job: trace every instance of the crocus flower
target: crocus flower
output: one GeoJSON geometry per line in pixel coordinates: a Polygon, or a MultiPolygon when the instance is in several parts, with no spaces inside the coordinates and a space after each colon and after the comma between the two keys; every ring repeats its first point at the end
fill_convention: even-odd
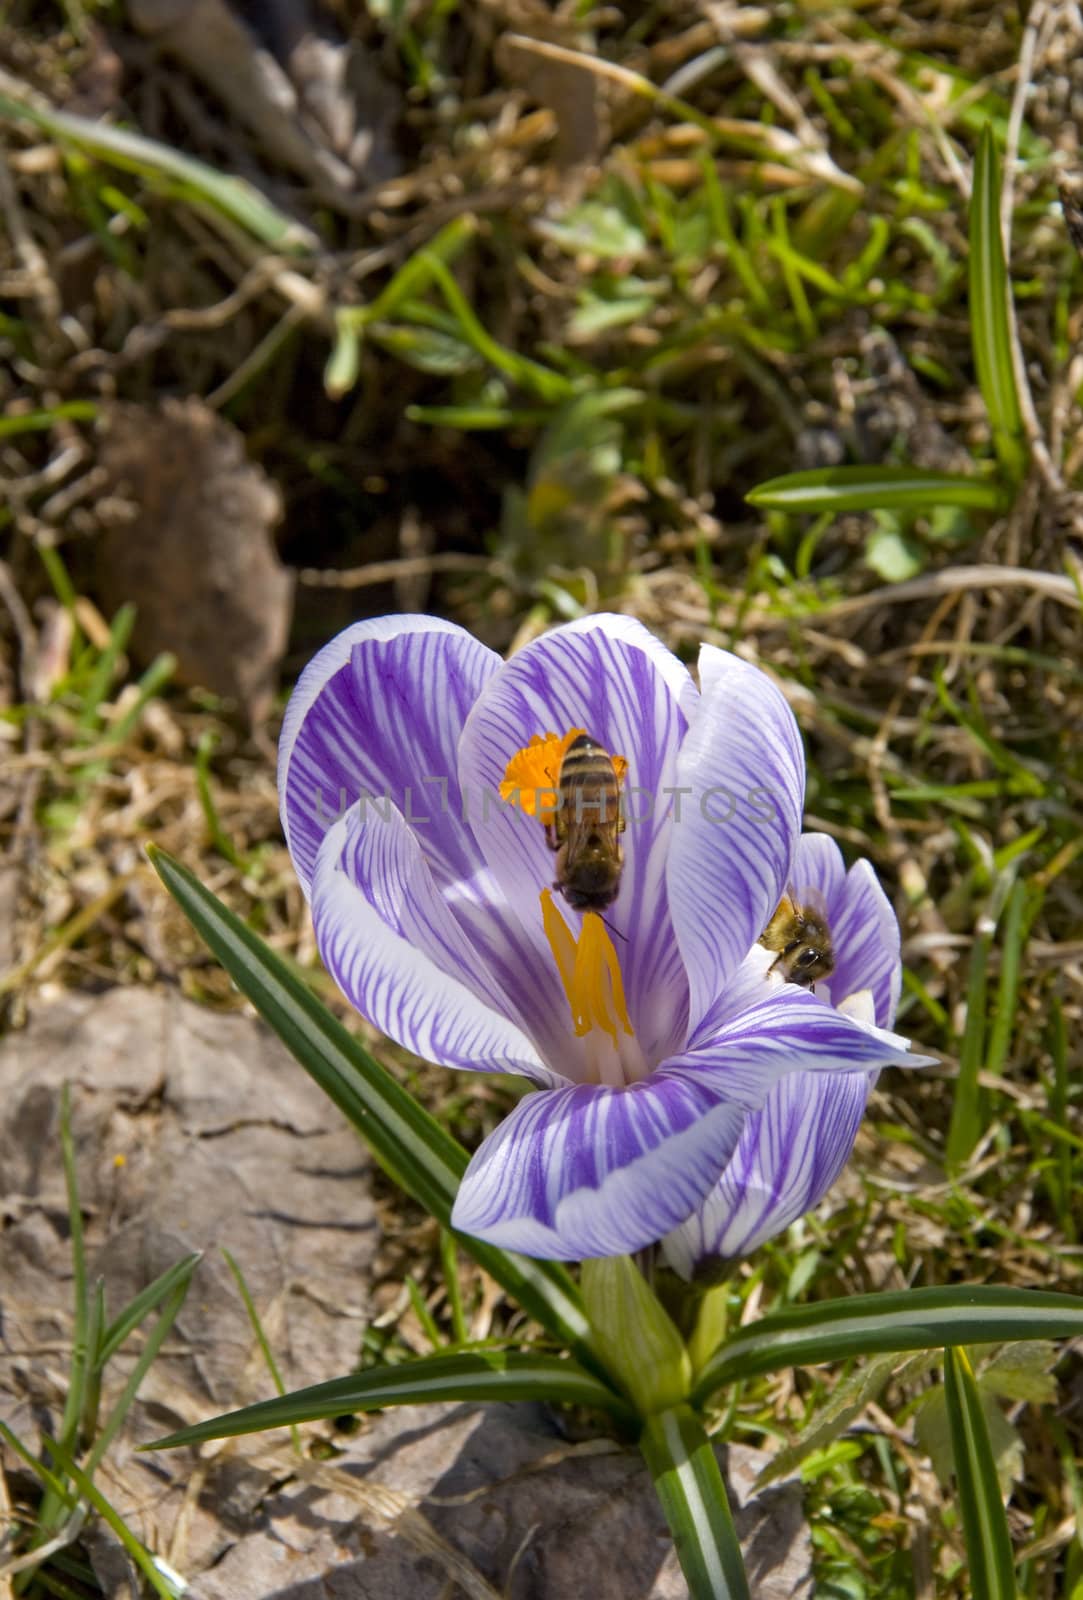
{"type": "MultiPolygon", "coordinates": [[[[664,1257],[683,1277],[710,1280],[721,1275],[735,1258],[748,1254],[816,1205],[839,1176],[852,1150],[877,1072],[801,1072],[784,1077],[770,1090],[762,1108],[747,1116],[735,1153],[705,1203],[663,1241],[664,1257]]],[[[826,835],[812,833],[799,838],[788,886],[796,903],[821,907],[831,931],[835,967],[828,981],[816,984],[817,996],[848,1014],[887,1029],[893,1026],[901,985],[899,923],[868,862],[859,860],[848,873],[837,845],[826,835]]]]}
{"type": "MultiPolygon", "coordinates": [[[[757,943],[787,883],[800,828],[805,771],[798,731],[783,696],[763,672],[712,646],[700,652],[698,690],[686,668],[635,620],[596,615],[553,630],[504,661],[459,627],[430,617],[392,617],[356,624],[334,639],[307,667],[289,703],[280,745],[279,784],[286,841],[310,902],[318,948],[344,994],[377,1028],[420,1056],[449,1067],[519,1074],[536,1086],[481,1144],[464,1176],[452,1217],[457,1229],[535,1256],[566,1260],[636,1251],[673,1231],[703,1203],[733,1155],[747,1116],[788,1072],[858,1073],[908,1061],[904,1041],[765,971],[757,943]],[[521,780],[531,752],[563,749],[578,728],[626,764],[624,860],[618,895],[604,912],[577,912],[552,890],[554,862],[538,807],[500,797],[521,780]]],[[[558,777],[549,764],[538,775],[542,785],[558,777]]]]}

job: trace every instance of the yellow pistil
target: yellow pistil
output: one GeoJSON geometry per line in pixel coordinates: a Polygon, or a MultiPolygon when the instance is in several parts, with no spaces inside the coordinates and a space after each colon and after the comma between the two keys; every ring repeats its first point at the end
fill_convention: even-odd
{"type": "Polygon", "coordinates": [[[619,1048],[620,1032],[632,1037],[634,1032],[628,1014],[617,953],[602,918],[595,912],[584,912],[580,937],[576,940],[555,904],[550,889],[541,891],[543,924],[567,997],[576,1034],[583,1037],[597,1027],[609,1036],[615,1048],[619,1048]]]}

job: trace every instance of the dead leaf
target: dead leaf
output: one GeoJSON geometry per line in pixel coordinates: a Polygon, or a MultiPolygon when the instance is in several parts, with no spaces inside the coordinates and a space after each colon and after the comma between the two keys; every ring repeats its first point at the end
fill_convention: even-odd
{"type": "Polygon", "coordinates": [[[144,661],[164,650],[178,658],[177,681],[239,700],[255,724],[268,708],[278,664],[286,648],[292,609],[293,577],[278,560],[271,534],[282,513],[279,492],[260,469],[246,460],[241,433],[193,396],[185,400],[166,399],[156,411],[134,405],[114,405],[105,416],[102,459],[112,490],[100,512],[104,527],[97,548],[97,585],[101,602],[111,614],[128,601],[137,607],[131,650],[144,661]]]}

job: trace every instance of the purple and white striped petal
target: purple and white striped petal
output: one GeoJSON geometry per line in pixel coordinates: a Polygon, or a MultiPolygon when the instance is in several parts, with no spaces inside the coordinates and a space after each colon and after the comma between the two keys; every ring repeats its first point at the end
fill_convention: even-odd
{"type": "Polygon", "coordinates": [[[663,1240],[663,1252],[670,1265],[686,1280],[695,1274],[709,1278],[729,1262],[756,1249],[817,1204],[837,1178],[850,1155],[867,1102],[870,1084],[864,1072],[797,1073],[783,1079],[771,1091],[761,1111],[748,1116],[734,1155],[702,1207],[663,1240]]]}
{"type": "Polygon", "coordinates": [[[532,1256],[565,1261],[634,1252],[665,1235],[704,1199],[736,1146],[744,1114],[705,1085],[659,1070],[644,1082],[621,1090],[583,1085],[528,1095],[482,1144],[467,1169],[454,1206],[451,1223],[459,1230],[532,1256]]]}
{"type": "Polygon", "coordinates": [[[318,853],[312,885],[312,914],[316,939],[324,964],[349,1000],[380,1031],[423,1058],[449,1067],[518,1073],[547,1086],[565,1081],[543,1063],[532,1041],[510,1016],[499,987],[469,944],[438,891],[414,835],[393,807],[385,820],[364,816],[359,806],[331,827],[318,853]]]}
{"type": "MultiPolygon", "coordinates": [[[[606,916],[620,936],[620,959],[629,1012],[646,1057],[655,1060],[682,1042],[686,1028],[686,983],[666,904],[665,859],[674,828],[670,808],[679,748],[697,694],[685,669],[647,630],[630,618],[601,615],[559,628],[524,647],[488,682],[469,717],[460,743],[460,781],[471,802],[471,819],[477,840],[507,900],[530,917],[540,964],[553,964],[543,933],[537,895],[553,880],[554,860],[538,820],[496,799],[509,760],[535,734],[583,727],[610,752],[624,756],[629,765],[623,799],[627,826],[623,838],[625,859],[620,892],[606,916]]],[[[573,925],[577,914],[561,907],[573,925]]]]}
{"type": "Polygon", "coordinates": [[[827,913],[836,964],[830,982],[830,992],[835,1002],[866,988],[873,993],[875,1020],[882,1027],[892,1027],[901,989],[900,929],[893,910],[868,861],[860,860],[847,872],[838,844],[826,834],[811,833],[802,835],[796,850],[790,882],[799,903],[812,892],[821,898],[827,913]]]}
{"type": "Polygon", "coordinates": [[[699,1081],[713,1083],[721,1094],[750,1110],[759,1110],[775,1082],[798,1070],[823,1072],[859,1070],[868,1073],[893,1065],[918,1066],[932,1059],[909,1054],[904,1038],[838,1011],[812,993],[787,983],[775,988],[768,977],[769,996],[709,1032],[702,1024],[686,1050],[665,1062],[667,1072],[686,1073],[699,1081]]]}
{"type": "Polygon", "coordinates": [[[393,616],[357,623],[333,639],[304,670],[287,708],[279,749],[278,783],[284,832],[300,881],[308,893],[320,844],[331,825],[363,795],[386,796],[415,823],[422,849],[442,882],[470,878],[481,864],[480,854],[461,817],[457,756],[458,740],[471,707],[501,659],[457,625],[424,616],[393,616]]]}
{"type": "Polygon", "coordinates": [[[780,690],[758,669],[714,647],[702,646],[699,663],[701,695],[677,762],[677,782],[685,790],[680,824],[674,828],[666,874],[670,912],[690,982],[690,1027],[697,1027],[766,926],[785,888],[801,823],[804,785],[804,758],[796,722],[780,690]]]}

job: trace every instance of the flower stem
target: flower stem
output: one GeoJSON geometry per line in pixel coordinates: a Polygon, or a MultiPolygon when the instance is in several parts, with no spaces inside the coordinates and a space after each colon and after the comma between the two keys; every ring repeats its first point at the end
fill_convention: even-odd
{"type": "Polygon", "coordinates": [[[751,1600],[741,1551],[714,1450],[698,1416],[684,1405],[653,1414],[646,1421],[640,1444],[667,1519],[692,1600],[751,1600]]]}

